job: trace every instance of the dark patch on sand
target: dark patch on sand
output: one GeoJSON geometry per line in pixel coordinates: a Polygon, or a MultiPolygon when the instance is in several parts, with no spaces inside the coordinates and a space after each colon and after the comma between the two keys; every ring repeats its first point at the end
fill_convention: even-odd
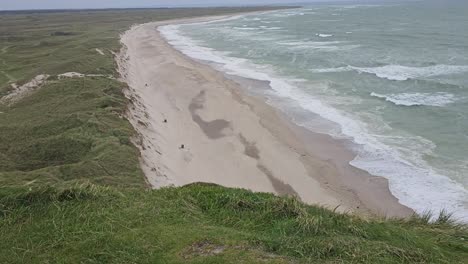
{"type": "MultiPolygon", "coordinates": [[[[283,195],[299,197],[298,193],[288,184],[286,184],[280,180],[275,177],[271,171],[262,164],[258,163],[257,166],[268,178],[271,182],[275,190],[279,195],[283,195]]],[[[256,146],[256,142],[250,142],[241,134],[239,134],[240,141],[244,145],[245,149],[244,152],[246,155],[259,161],[260,157],[259,149],[256,146]]]]}
{"type": "Polygon", "coordinates": [[[205,101],[205,91],[201,91],[197,96],[193,98],[189,106],[189,110],[191,113],[193,121],[197,123],[204,133],[211,139],[216,139],[226,136],[222,133],[225,128],[230,127],[230,123],[226,120],[222,119],[218,119],[211,121],[204,121],[197,113],[198,110],[203,109],[203,105],[205,101]]]}
{"type": "Polygon", "coordinates": [[[240,133],[239,137],[242,144],[244,145],[245,149],[244,153],[248,156],[258,160],[260,158],[258,149],[256,146],[255,142],[248,142],[246,138],[241,134],[240,133]]]}
{"type": "Polygon", "coordinates": [[[298,193],[293,189],[291,185],[287,184],[276,178],[270,170],[261,164],[256,165],[269,179],[271,181],[274,188],[277,193],[281,196],[290,196],[299,197],[298,193]]]}

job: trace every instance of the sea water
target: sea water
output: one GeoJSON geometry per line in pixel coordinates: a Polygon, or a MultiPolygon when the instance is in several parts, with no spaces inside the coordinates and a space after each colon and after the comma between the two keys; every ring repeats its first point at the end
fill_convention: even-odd
{"type": "Polygon", "coordinates": [[[435,4],[417,2],[413,3],[386,5],[318,5],[295,9],[245,15],[207,23],[165,26],[159,29],[169,42],[187,55],[206,62],[229,74],[269,82],[271,89],[258,91],[251,87],[250,92],[263,94],[273,106],[279,107],[299,125],[314,131],[350,140],[357,157],[350,164],[388,179],[391,191],[402,203],[421,213],[429,210],[436,213],[443,209],[468,222],[468,4],[435,4]]]}

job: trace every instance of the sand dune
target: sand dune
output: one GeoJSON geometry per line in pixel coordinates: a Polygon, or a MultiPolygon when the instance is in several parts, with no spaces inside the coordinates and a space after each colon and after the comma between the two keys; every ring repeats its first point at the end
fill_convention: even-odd
{"type": "Polygon", "coordinates": [[[49,75],[44,74],[40,74],[35,77],[30,81],[20,86],[14,83],[10,86],[14,89],[8,94],[0,98],[0,103],[8,105],[12,105],[19,101],[31,93],[45,82],[49,76],[49,75]]]}

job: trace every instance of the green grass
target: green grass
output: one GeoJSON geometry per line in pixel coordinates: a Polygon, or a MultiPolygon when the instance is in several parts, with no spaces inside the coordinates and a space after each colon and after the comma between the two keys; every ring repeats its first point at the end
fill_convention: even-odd
{"type": "Polygon", "coordinates": [[[0,185],[5,186],[40,185],[44,184],[51,185],[69,181],[84,180],[98,184],[133,187],[142,187],[147,186],[138,164],[138,152],[129,140],[134,132],[130,124],[122,118],[127,106],[127,102],[121,93],[122,84],[106,78],[94,77],[96,78],[76,78],[57,81],[50,81],[33,95],[6,109],[0,116],[0,171],[0,185]]]}
{"type": "Polygon", "coordinates": [[[396,220],[364,220],[356,217],[339,214],[321,208],[303,205],[295,199],[275,197],[269,194],[256,194],[242,190],[224,188],[216,186],[195,184],[181,188],[170,188],[154,191],[143,191],[139,189],[118,189],[94,186],[77,186],[65,189],[37,188],[27,192],[3,188],[0,198],[0,253],[0,263],[465,263],[468,258],[468,232],[461,226],[456,226],[443,221],[429,224],[422,219],[396,220]]]}
{"type": "MultiPolygon", "coordinates": [[[[445,213],[436,221],[429,224],[430,214],[403,220],[362,219],[355,216],[338,214],[325,209],[301,204],[297,200],[208,185],[197,184],[181,188],[149,190],[139,166],[139,153],[130,141],[135,132],[123,116],[129,104],[122,92],[126,84],[103,77],[60,79],[52,77],[44,86],[12,106],[0,105],[0,263],[468,263],[468,233],[465,226],[453,223],[445,213]]],[[[117,75],[112,52],[120,50],[119,35],[133,24],[164,19],[217,14],[258,9],[223,8],[219,9],[128,10],[0,14],[0,96],[9,93],[11,82],[26,83],[38,74],[54,75],[71,71],[89,74],[117,75]],[[103,49],[105,56],[97,54],[95,48],[103,49]]]]}

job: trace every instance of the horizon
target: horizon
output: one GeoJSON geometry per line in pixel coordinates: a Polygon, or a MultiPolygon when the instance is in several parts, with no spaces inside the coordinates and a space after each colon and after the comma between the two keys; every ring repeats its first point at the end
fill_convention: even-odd
{"type": "Polygon", "coordinates": [[[402,2],[391,0],[301,0],[296,1],[274,0],[236,0],[238,1],[230,0],[224,1],[221,4],[214,0],[181,0],[175,5],[174,1],[164,0],[142,0],[132,1],[133,4],[126,4],[127,0],[113,1],[109,0],[101,1],[97,4],[90,0],[86,0],[78,2],[64,2],[56,0],[46,0],[39,3],[32,0],[20,0],[13,2],[5,0],[0,0],[0,11],[8,11],[59,10],[85,10],[120,9],[140,9],[163,8],[192,8],[215,7],[230,7],[253,6],[303,6],[309,4],[322,4],[326,3],[345,4],[368,4],[380,2],[402,2]]]}

